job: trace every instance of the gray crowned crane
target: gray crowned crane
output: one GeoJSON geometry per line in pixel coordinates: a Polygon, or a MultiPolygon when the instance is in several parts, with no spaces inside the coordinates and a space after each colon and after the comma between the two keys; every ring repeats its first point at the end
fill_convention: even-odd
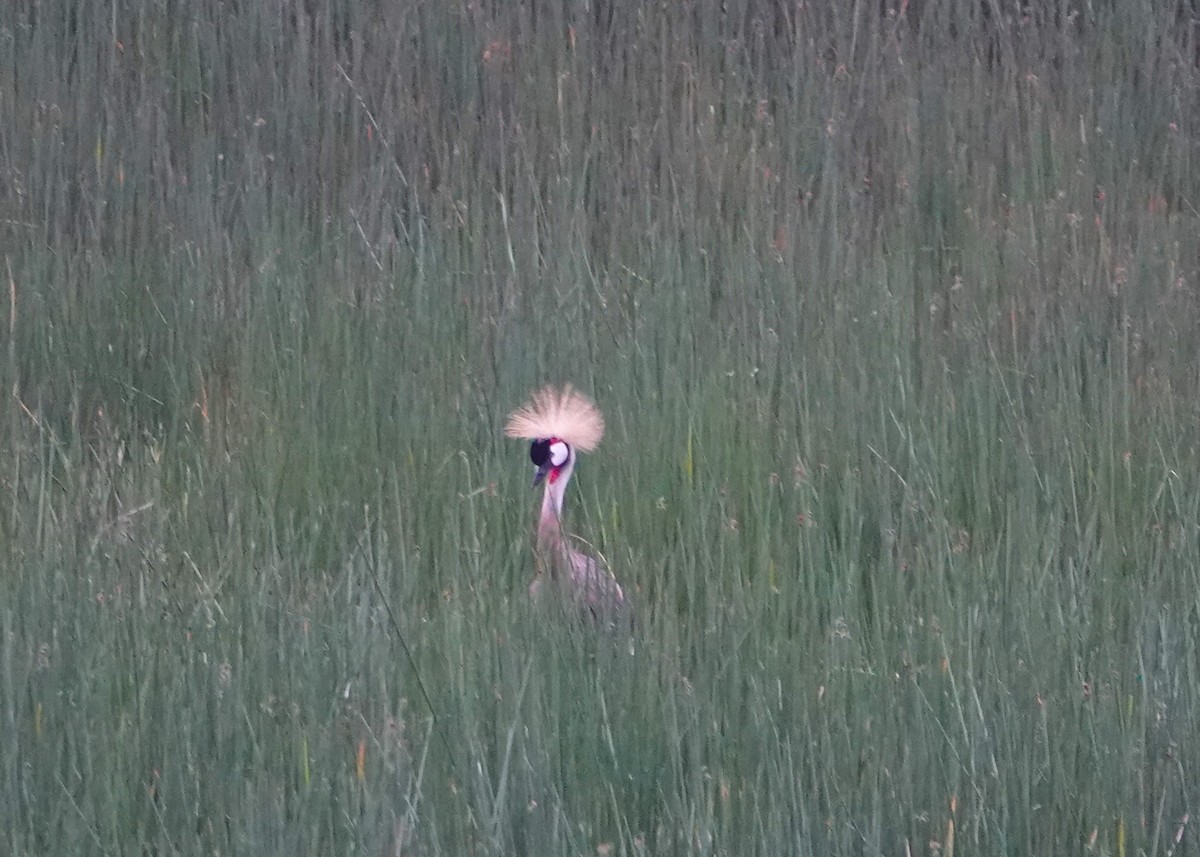
{"type": "Polygon", "coordinates": [[[539,598],[544,588],[556,591],[596,619],[612,626],[629,611],[625,595],[609,569],[594,557],[575,548],[563,529],[561,519],[564,495],[575,466],[577,451],[593,451],[604,435],[604,419],[594,402],[568,384],[560,389],[548,386],[534,393],[528,402],[510,415],[505,431],[507,437],[531,440],[530,457],[536,469],[532,487],[544,482],[543,497],[536,531],[535,554],[537,573],[529,589],[532,598],[539,598]]]}

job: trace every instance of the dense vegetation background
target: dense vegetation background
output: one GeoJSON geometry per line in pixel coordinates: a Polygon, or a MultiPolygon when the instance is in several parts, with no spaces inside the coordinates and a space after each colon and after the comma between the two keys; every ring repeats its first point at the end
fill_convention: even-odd
{"type": "Polygon", "coordinates": [[[1200,119],[1196,13],[1187,2],[726,2],[273,0],[269,2],[21,0],[0,8],[0,242],[3,252],[0,498],[0,850],[7,854],[1064,854],[1170,854],[1193,849],[1200,766],[1200,478],[1197,467],[1200,349],[1200,119]],[[544,380],[571,380],[596,396],[610,432],[571,485],[571,525],[603,551],[639,606],[635,652],[528,605],[528,451],[499,437],[505,413],[544,380]]]}

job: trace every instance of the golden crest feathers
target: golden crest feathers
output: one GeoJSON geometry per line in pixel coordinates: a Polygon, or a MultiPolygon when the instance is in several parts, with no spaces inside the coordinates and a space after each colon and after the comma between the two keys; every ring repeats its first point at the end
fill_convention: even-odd
{"type": "Polygon", "coordinates": [[[533,394],[529,401],[511,414],[505,428],[505,436],[512,438],[537,439],[555,437],[582,451],[590,451],[596,448],[603,436],[605,427],[603,416],[593,401],[568,384],[559,389],[548,385],[533,394]]]}

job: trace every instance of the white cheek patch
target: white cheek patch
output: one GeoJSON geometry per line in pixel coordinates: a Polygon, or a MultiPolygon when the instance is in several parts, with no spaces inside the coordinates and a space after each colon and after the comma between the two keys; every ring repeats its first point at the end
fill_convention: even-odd
{"type": "Polygon", "coordinates": [[[550,445],[549,451],[551,464],[556,467],[563,465],[566,461],[569,454],[568,445],[561,441],[557,441],[550,445]]]}

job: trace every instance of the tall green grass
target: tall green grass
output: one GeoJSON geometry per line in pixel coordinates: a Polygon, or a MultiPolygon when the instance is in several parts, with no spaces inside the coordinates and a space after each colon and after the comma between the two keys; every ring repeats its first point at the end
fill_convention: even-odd
{"type": "Polygon", "coordinates": [[[5,289],[0,537],[0,852],[107,854],[1173,854],[1190,850],[1200,740],[1197,227],[1197,45],[1187,3],[1057,4],[1053,13],[988,4],[524,3],[111,4],[61,0],[0,10],[0,213],[5,289]],[[531,496],[525,449],[500,437],[504,417],[535,385],[564,379],[594,393],[610,431],[571,484],[569,524],[606,554],[639,612],[634,648],[529,604],[531,496]]]}

